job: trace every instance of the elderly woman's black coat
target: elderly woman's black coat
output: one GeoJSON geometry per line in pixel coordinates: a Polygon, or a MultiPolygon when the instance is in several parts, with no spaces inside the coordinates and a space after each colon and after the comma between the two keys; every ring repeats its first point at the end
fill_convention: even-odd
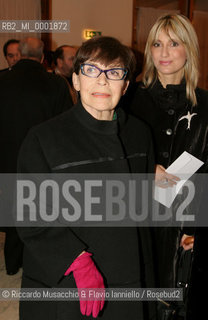
{"type": "MultiPolygon", "coordinates": [[[[117,120],[109,121],[99,121],[92,117],[80,103],[69,111],[56,118],[41,125],[32,130],[24,142],[20,153],[19,164],[19,170],[25,173],[29,172],[56,173],[126,173],[130,172],[139,173],[152,172],[154,167],[151,137],[150,132],[143,123],[131,116],[126,116],[121,110],[117,112],[117,120]]],[[[151,243],[147,228],[138,229],[134,227],[96,228],[58,228],[34,229],[26,228],[19,231],[25,244],[22,287],[62,287],[71,288],[75,287],[73,276],[63,277],[64,273],[73,261],[84,249],[93,253],[93,259],[102,273],[107,287],[131,287],[152,286],[153,273],[151,265],[151,243]],[[146,283],[146,276],[150,282],[146,283]]],[[[68,302],[22,302],[20,308],[20,320],[28,320],[47,320],[86,319],[80,315],[79,302],[68,302]]],[[[121,302],[107,302],[100,318],[105,319],[143,319],[142,302],[121,302]]],[[[153,319],[153,314],[148,319],[153,319]]]]}

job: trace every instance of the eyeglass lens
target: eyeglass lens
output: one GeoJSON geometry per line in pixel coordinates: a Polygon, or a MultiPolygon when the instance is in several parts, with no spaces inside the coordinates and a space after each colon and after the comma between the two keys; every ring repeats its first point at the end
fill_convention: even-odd
{"type": "Polygon", "coordinates": [[[122,80],[126,74],[126,70],[121,68],[114,68],[106,70],[99,69],[99,68],[93,65],[87,64],[82,64],[81,67],[82,73],[87,76],[90,77],[97,78],[103,72],[104,72],[107,78],[111,80],[122,80]]]}

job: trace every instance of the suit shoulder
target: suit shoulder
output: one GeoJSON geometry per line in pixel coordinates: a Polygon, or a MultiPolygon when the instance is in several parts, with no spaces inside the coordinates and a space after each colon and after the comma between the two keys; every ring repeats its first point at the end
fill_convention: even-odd
{"type": "Polygon", "coordinates": [[[66,79],[65,79],[61,76],[53,73],[51,72],[47,72],[46,70],[45,75],[49,80],[50,80],[58,83],[67,85],[67,83],[66,79]]]}
{"type": "Polygon", "coordinates": [[[74,120],[74,110],[76,107],[77,106],[73,106],[72,108],[48,120],[32,128],[30,131],[32,134],[40,136],[43,135],[48,132],[53,132],[53,133],[61,131],[62,131],[66,126],[69,130],[73,124],[74,120]]]}

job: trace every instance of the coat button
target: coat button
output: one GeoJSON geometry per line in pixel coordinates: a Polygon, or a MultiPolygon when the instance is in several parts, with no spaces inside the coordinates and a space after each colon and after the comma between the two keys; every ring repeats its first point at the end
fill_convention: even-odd
{"type": "Polygon", "coordinates": [[[172,131],[173,133],[172,128],[171,130],[170,128],[166,130],[166,134],[168,135],[172,135],[172,131]]]}
{"type": "Polygon", "coordinates": [[[175,113],[174,109],[169,109],[168,112],[169,115],[173,115],[175,113]]]}
{"type": "Polygon", "coordinates": [[[168,158],[169,157],[169,153],[167,152],[163,152],[163,156],[164,158],[168,158]]]}

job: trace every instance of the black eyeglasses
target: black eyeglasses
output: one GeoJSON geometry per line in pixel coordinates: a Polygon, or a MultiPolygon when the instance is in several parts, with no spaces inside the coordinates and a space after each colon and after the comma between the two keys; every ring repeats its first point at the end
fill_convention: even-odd
{"type": "Polygon", "coordinates": [[[100,74],[104,72],[108,80],[121,80],[125,79],[126,76],[128,72],[129,71],[125,68],[114,68],[106,70],[103,70],[93,65],[89,64],[81,64],[81,73],[86,76],[93,78],[97,78],[101,75],[100,74]]]}

